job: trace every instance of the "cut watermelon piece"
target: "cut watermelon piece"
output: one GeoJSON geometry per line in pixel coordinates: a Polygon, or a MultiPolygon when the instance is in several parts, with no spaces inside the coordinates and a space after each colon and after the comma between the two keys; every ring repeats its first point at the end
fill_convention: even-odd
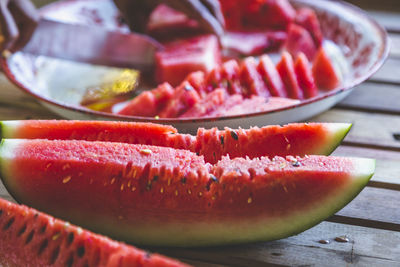
{"type": "Polygon", "coordinates": [[[246,28],[259,28],[282,29],[286,29],[288,24],[293,21],[296,13],[294,9],[290,3],[286,0],[254,0],[250,1],[240,1],[239,7],[243,10],[242,21],[242,25],[246,28]]]}
{"type": "Polygon", "coordinates": [[[201,71],[197,71],[189,74],[185,79],[197,92],[201,97],[204,97],[206,94],[206,88],[205,77],[205,73],[201,71]]]}
{"type": "Polygon", "coordinates": [[[164,110],[159,113],[160,118],[171,118],[178,117],[192,107],[198,102],[200,101],[200,97],[196,90],[191,86],[189,82],[184,81],[180,86],[176,88],[174,94],[171,99],[168,103],[164,110]]]}
{"type": "Polygon", "coordinates": [[[275,66],[272,61],[268,55],[265,55],[260,58],[260,61],[257,68],[264,81],[268,88],[270,93],[272,96],[281,97],[287,97],[287,94],[282,80],[275,66]]]}
{"type": "MultiPolygon", "coordinates": [[[[322,155],[329,155],[340,143],[351,128],[351,124],[341,123],[318,123],[298,124],[294,123],[283,126],[272,125],[260,128],[256,127],[249,129],[227,129],[220,131],[215,128],[207,130],[200,128],[196,137],[188,134],[180,134],[174,127],[149,123],[98,121],[68,121],[46,120],[28,120],[26,121],[0,121],[0,137],[5,138],[69,140],[108,141],[162,146],[189,150],[204,156],[206,162],[214,163],[224,155],[229,154],[233,157],[248,157],[297,155],[301,156],[313,154],[322,155]],[[237,136],[237,140],[231,136],[237,136]]],[[[236,104],[235,96],[239,97],[239,102],[244,100],[240,95],[234,95],[227,99],[224,105],[228,105],[230,101],[236,104]]]]}
{"type": "Polygon", "coordinates": [[[122,243],[114,241],[108,238],[88,231],[25,206],[15,204],[0,198],[0,226],[2,230],[0,242],[0,266],[89,266],[122,267],[147,266],[152,267],[161,266],[182,267],[187,265],[159,255],[150,253],[122,243]]]}
{"type": "Polygon", "coordinates": [[[288,32],[288,36],[284,45],[284,49],[286,49],[293,57],[297,57],[297,56],[301,51],[306,55],[309,60],[313,60],[317,51],[317,49],[311,36],[309,32],[303,27],[293,23],[289,27],[288,32]]]}
{"type": "Polygon", "coordinates": [[[311,65],[306,56],[302,53],[300,53],[297,58],[295,64],[295,70],[298,83],[303,92],[305,98],[310,98],[314,97],[318,95],[318,90],[314,80],[311,68],[311,65]]]}
{"type": "Polygon", "coordinates": [[[222,41],[223,47],[227,50],[229,55],[243,56],[247,56],[258,55],[266,52],[278,50],[283,44],[287,37],[286,32],[282,31],[269,31],[247,32],[242,31],[240,32],[228,32],[223,36],[222,41]]]}
{"type": "Polygon", "coordinates": [[[156,53],[156,79],[158,83],[168,82],[173,86],[179,85],[186,77],[189,73],[196,71],[203,71],[207,73],[220,64],[221,60],[220,51],[217,37],[214,35],[201,35],[203,36],[198,36],[173,42],[166,45],[166,49],[156,53]]]}
{"type": "Polygon", "coordinates": [[[330,90],[334,89],[340,85],[340,76],[334,67],[332,62],[322,46],[318,51],[316,56],[313,62],[312,70],[315,81],[318,88],[325,90],[330,90]]]}
{"type": "Polygon", "coordinates": [[[159,4],[150,15],[148,24],[147,25],[147,32],[158,39],[169,39],[191,35],[195,34],[200,32],[201,30],[197,21],[189,18],[183,13],[175,10],[163,4],[159,4]]]}
{"type": "Polygon", "coordinates": [[[323,35],[321,29],[320,24],[315,12],[312,9],[308,8],[301,8],[297,11],[296,15],[295,22],[303,27],[309,32],[312,37],[314,41],[315,46],[318,48],[322,45],[323,37],[323,35]]]}
{"type": "Polygon", "coordinates": [[[295,99],[300,99],[300,100],[304,99],[303,93],[298,83],[297,78],[294,67],[293,59],[291,55],[287,52],[283,52],[282,55],[281,61],[278,63],[276,67],[279,74],[284,83],[287,93],[288,97],[295,99]]]}
{"type": "Polygon", "coordinates": [[[226,93],[225,89],[216,89],[210,93],[197,103],[190,109],[182,115],[179,117],[184,118],[189,118],[204,117],[206,116],[215,110],[219,108],[218,107],[224,103],[227,97],[227,93],[226,93]]]}
{"type": "Polygon", "coordinates": [[[221,67],[218,67],[212,70],[207,76],[206,82],[208,86],[208,91],[211,91],[217,88],[225,88],[228,93],[233,94],[242,94],[242,87],[240,83],[240,79],[239,74],[240,69],[238,64],[236,60],[229,60],[224,62],[221,67]]]}
{"type": "Polygon", "coordinates": [[[269,91],[260,74],[257,69],[257,63],[253,57],[248,57],[243,60],[240,66],[240,77],[241,83],[244,88],[244,96],[248,97],[252,95],[260,96],[264,97],[266,102],[270,95],[269,91]]]}
{"type": "Polygon", "coordinates": [[[30,140],[18,139],[5,139],[0,146],[1,172],[3,181],[8,190],[18,201],[102,233],[131,242],[148,245],[177,246],[197,246],[230,244],[278,239],[304,231],[335,213],[355,197],[367,183],[374,172],[375,161],[371,159],[316,156],[300,157],[276,157],[271,160],[266,157],[252,159],[225,157],[214,165],[205,163],[202,157],[188,151],[162,147],[107,142],[30,140]]]}
{"type": "Polygon", "coordinates": [[[174,89],[167,83],[163,83],[156,88],[150,91],[145,91],[140,94],[136,97],[127,103],[117,114],[135,116],[152,117],[156,116],[167,104],[172,97],[174,93],[174,89]]]}

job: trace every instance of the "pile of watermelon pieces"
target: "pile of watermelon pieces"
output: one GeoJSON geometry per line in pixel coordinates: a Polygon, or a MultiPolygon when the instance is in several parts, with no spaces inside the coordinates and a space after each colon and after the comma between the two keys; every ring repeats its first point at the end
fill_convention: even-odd
{"type": "Polygon", "coordinates": [[[221,45],[215,35],[202,33],[197,23],[184,15],[164,5],[160,5],[152,14],[148,27],[149,32],[165,43],[165,49],[156,53],[155,81],[160,85],[152,90],[143,92],[130,101],[112,110],[121,115],[163,118],[189,118],[216,117],[268,111],[295,105],[301,101],[315,97],[324,92],[336,88],[340,83],[341,78],[323,46],[323,37],[318,19],[314,11],[308,8],[300,8],[296,11],[287,0],[258,0],[242,1],[220,0],[226,22],[227,32],[221,39],[221,45]],[[267,53],[274,53],[273,61],[267,53]],[[275,63],[277,54],[281,58],[275,63]],[[161,34],[168,32],[168,36],[161,34]]]}

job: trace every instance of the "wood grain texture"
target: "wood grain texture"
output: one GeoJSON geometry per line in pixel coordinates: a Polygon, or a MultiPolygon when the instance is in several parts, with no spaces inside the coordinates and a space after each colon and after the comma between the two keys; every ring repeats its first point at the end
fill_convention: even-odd
{"type": "Polygon", "coordinates": [[[396,266],[400,265],[400,244],[400,233],[391,231],[327,222],[324,222],[296,236],[277,241],[246,245],[227,247],[199,248],[195,249],[157,249],[158,252],[171,256],[186,259],[201,261],[205,263],[210,262],[228,266],[272,266],[306,266],[396,266]],[[340,243],[333,240],[339,236],[347,236],[351,242],[345,243],[340,243]],[[322,244],[317,241],[322,239],[331,241],[329,244],[322,244]]]}

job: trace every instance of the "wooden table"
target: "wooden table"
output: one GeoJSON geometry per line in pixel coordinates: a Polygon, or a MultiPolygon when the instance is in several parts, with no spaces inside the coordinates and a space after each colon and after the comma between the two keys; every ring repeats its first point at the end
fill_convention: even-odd
{"type": "MultiPolygon", "coordinates": [[[[396,0],[383,0],[383,4],[392,3],[393,7],[385,8],[391,12],[374,10],[370,13],[389,30],[392,46],[389,58],[383,68],[368,81],[359,86],[350,96],[329,111],[311,119],[312,121],[333,122],[353,122],[353,128],[340,147],[335,151],[333,155],[371,157],[377,159],[376,173],[366,188],[349,205],[327,220],[299,235],[277,241],[229,247],[218,247],[202,249],[155,249],[157,251],[198,266],[331,266],[400,266],[400,2],[396,0]],[[336,242],[335,237],[346,236],[350,242],[336,242]],[[321,244],[319,240],[329,240],[329,244],[321,244]]],[[[0,80],[0,120],[23,119],[49,119],[59,118],[41,106],[32,98],[16,89],[1,75],[0,80]]],[[[2,185],[0,185],[0,197],[12,200],[2,185]]],[[[358,1],[376,9],[377,5],[368,5],[377,1],[358,1]]]]}

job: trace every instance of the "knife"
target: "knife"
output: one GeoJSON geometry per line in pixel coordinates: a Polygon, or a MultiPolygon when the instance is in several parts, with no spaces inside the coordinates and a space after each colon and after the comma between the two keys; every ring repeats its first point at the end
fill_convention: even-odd
{"type": "Polygon", "coordinates": [[[41,19],[32,37],[29,42],[21,51],[36,55],[41,55],[86,63],[118,67],[139,69],[147,72],[153,68],[155,52],[163,48],[163,46],[155,40],[148,36],[136,33],[126,33],[115,31],[110,31],[100,26],[91,26],[65,23],[57,21],[45,19],[41,19]]]}

